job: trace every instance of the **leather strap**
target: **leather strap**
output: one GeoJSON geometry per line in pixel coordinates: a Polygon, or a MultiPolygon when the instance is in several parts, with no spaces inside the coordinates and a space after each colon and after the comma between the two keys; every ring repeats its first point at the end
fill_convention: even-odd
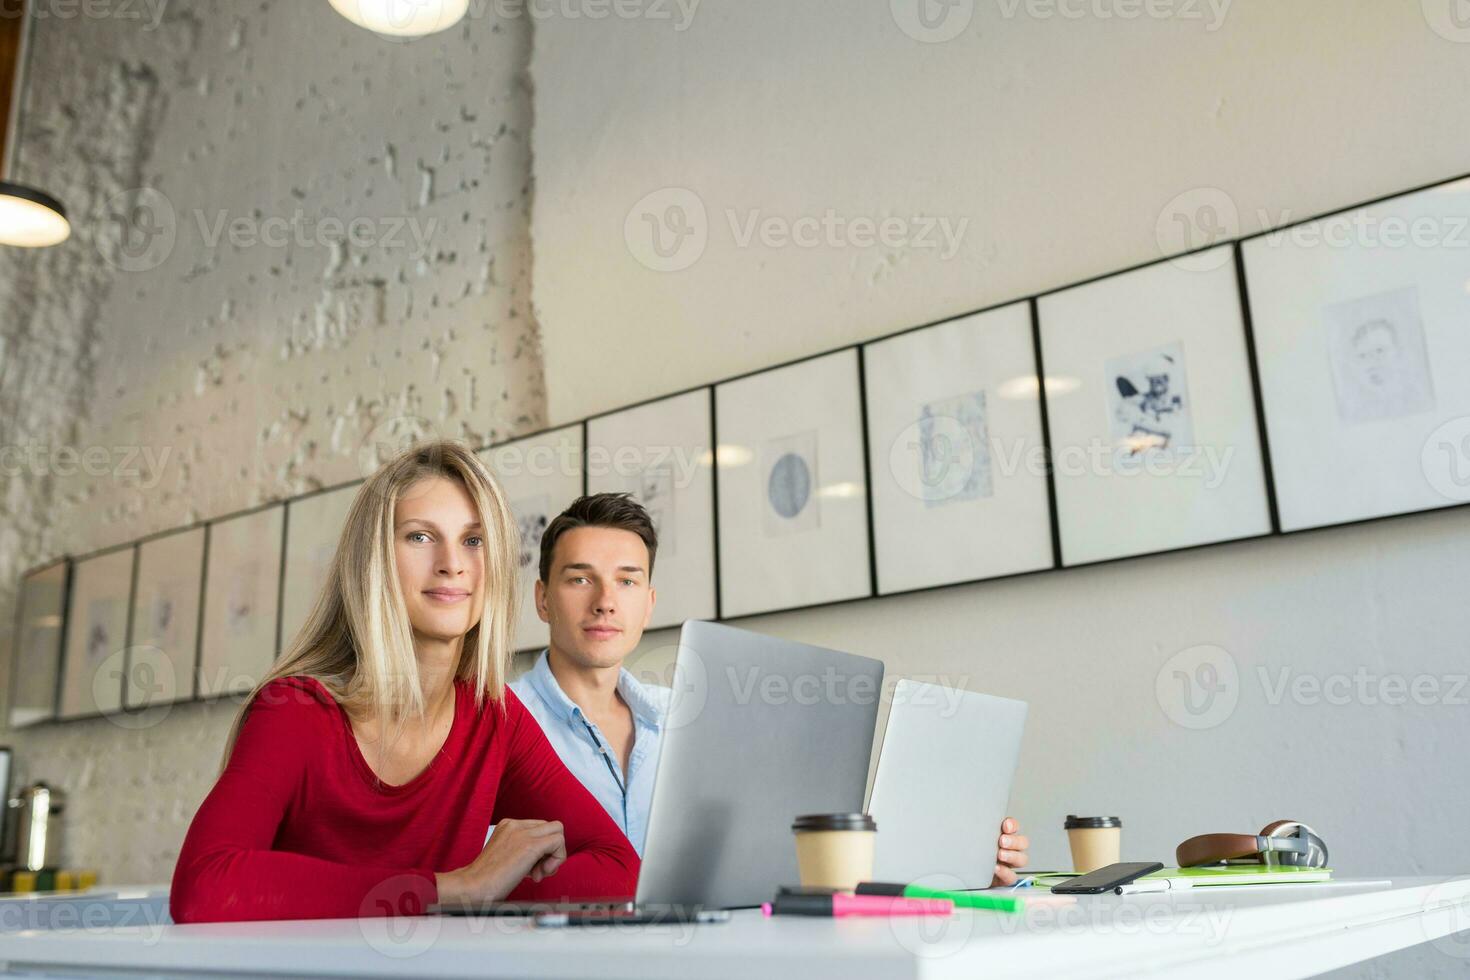
{"type": "Polygon", "coordinates": [[[1179,867],[1183,868],[1218,863],[1225,860],[1254,857],[1260,853],[1257,835],[1222,833],[1214,833],[1193,837],[1181,843],[1176,850],[1176,859],[1179,867]]]}

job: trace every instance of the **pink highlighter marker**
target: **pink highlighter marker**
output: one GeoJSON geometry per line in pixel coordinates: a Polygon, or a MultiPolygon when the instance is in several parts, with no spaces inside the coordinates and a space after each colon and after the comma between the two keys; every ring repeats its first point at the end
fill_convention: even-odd
{"type": "Polygon", "coordinates": [[[762,908],[764,915],[799,915],[823,917],[935,915],[951,915],[955,906],[952,900],[945,899],[920,899],[888,896],[835,894],[831,895],[788,895],[778,895],[774,903],[763,903],[762,908]]]}

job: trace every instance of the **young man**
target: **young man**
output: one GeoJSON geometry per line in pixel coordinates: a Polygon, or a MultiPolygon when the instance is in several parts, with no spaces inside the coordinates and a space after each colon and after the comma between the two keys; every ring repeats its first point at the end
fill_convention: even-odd
{"type": "Polygon", "coordinates": [[[640,505],[624,494],[601,494],[580,498],[549,524],[542,537],[535,600],[540,618],[550,625],[550,643],[531,669],[509,686],[537,719],[566,766],[597,798],[642,856],[663,724],[673,694],[669,688],[642,684],[621,664],[637,646],[651,616],[656,598],[650,581],[658,541],[650,518],[640,505]]]}
{"type": "MultiPolygon", "coordinates": [[[[550,627],[550,646],[539,655],[535,667],[509,686],[537,719],[567,768],[584,783],[626,834],[641,858],[643,853],[660,739],[672,692],[669,688],[641,684],[622,663],[636,649],[657,602],[651,580],[658,541],[648,513],[627,494],[598,494],[578,499],[549,525],[541,538],[539,576],[534,592],[538,614],[550,627]]],[[[1006,818],[1000,830],[994,884],[1007,886],[1016,880],[1015,869],[1025,866],[1028,841],[1013,818],[1006,818]]]]}

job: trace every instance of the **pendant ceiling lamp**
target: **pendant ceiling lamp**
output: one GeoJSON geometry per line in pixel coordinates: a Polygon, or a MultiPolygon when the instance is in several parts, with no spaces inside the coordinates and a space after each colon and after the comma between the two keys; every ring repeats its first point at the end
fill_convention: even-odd
{"type": "MultiPolygon", "coordinates": [[[[71,227],[62,203],[44,191],[0,178],[0,244],[36,248],[58,244],[70,237],[71,227]]],[[[12,172],[20,134],[19,118],[29,78],[30,35],[35,20],[27,6],[14,78],[14,93],[10,110],[3,171],[7,178],[12,172]]]]}
{"type": "Polygon", "coordinates": [[[397,37],[413,37],[424,36],[448,29],[462,20],[468,11],[470,0],[329,0],[333,8],[351,22],[379,34],[397,37]]]}
{"type": "Polygon", "coordinates": [[[71,228],[63,205],[45,192],[23,185],[0,180],[0,244],[24,247],[45,247],[61,243],[70,237],[71,228]]]}

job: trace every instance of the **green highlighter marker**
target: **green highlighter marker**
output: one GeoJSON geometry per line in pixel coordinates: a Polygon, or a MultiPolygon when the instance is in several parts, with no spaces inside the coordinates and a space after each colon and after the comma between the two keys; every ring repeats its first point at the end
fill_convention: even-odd
{"type": "Polygon", "coordinates": [[[954,891],[930,888],[918,885],[908,885],[878,882],[863,882],[856,885],[855,894],[913,898],[944,899],[952,901],[957,908],[961,907],[1009,912],[1020,912],[1024,910],[1025,898],[1017,896],[1007,896],[965,891],[954,891]]]}

